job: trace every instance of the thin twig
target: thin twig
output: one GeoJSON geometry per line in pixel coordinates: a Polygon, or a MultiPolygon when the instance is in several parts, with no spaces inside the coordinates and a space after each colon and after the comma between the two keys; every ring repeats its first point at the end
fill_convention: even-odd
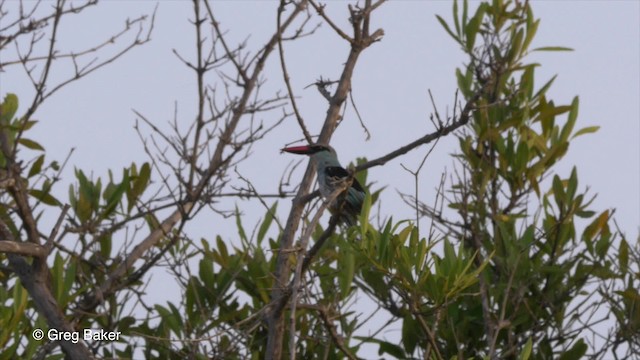
{"type": "Polygon", "coordinates": [[[281,0],[277,12],[277,29],[279,29],[278,34],[278,44],[280,63],[283,77],[294,113],[304,137],[308,143],[312,143],[313,141],[297,106],[294,93],[291,85],[288,71],[286,65],[282,41],[281,20],[281,14],[285,11],[286,0],[281,0]]]}
{"type": "Polygon", "coordinates": [[[51,250],[53,246],[54,241],[65,217],[70,207],[70,205],[69,204],[65,204],[53,229],[44,246],[45,249],[48,254],[51,250]]]}

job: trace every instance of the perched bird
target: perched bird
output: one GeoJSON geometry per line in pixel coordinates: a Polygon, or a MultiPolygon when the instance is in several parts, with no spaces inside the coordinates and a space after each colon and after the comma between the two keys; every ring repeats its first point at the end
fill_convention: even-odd
{"type": "MultiPolygon", "coordinates": [[[[328,145],[322,144],[311,144],[307,145],[284,148],[281,151],[297,154],[308,155],[313,163],[317,173],[317,180],[320,193],[327,201],[334,191],[340,188],[350,175],[348,171],[340,165],[335,150],[328,145]]],[[[360,213],[365,196],[365,192],[363,188],[354,177],[351,184],[347,190],[338,196],[329,205],[329,210],[334,214],[338,214],[341,220],[350,226],[355,224],[360,213]]]]}

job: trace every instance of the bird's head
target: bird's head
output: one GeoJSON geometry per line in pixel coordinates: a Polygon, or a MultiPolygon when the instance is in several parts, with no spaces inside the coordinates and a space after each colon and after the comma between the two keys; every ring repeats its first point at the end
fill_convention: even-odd
{"type": "Polygon", "coordinates": [[[321,168],[328,166],[340,166],[337,157],[335,150],[331,146],[324,144],[308,144],[310,145],[294,146],[281,149],[282,152],[286,152],[295,154],[306,155],[310,156],[317,165],[315,165],[321,168]]]}

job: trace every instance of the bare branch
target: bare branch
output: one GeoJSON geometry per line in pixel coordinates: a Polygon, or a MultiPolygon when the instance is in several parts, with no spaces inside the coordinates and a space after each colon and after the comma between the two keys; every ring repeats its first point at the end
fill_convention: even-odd
{"type": "MultiPolygon", "coordinates": [[[[308,143],[313,143],[312,139],[306,127],[304,120],[299,112],[291,84],[290,83],[290,78],[287,70],[286,65],[283,46],[282,41],[282,33],[280,30],[278,33],[278,45],[280,61],[283,76],[287,89],[287,90],[292,107],[296,116],[296,118],[304,136],[308,143]]],[[[285,0],[281,0],[277,12],[277,28],[281,30],[281,15],[285,9],[285,0]]]]}
{"type": "Polygon", "coordinates": [[[326,14],[324,10],[325,5],[320,5],[316,4],[314,0],[309,0],[309,2],[316,11],[335,32],[341,37],[348,42],[353,44],[354,40],[350,37],[335,24],[326,14]]]}
{"type": "Polygon", "coordinates": [[[443,136],[445,136],[467,124],[470,118],[470,114],[475,108],[475,102],[481,95],[478,93],[468,100],[468,101],[461,113],[460,117],[449,124],[432,133],[430,133],[379,158],[367,162],[356,167],[355,170],[360,171],[368,169],[375,166],[380,166],[385,164],[389,161],[412,150],[417,147],[434,141],[443,136]]]}
{"type": "MultiPolygon", "coordinates": [[[[42,261],[36,258],[31,266],[22,256],[12,253],[7,253],[7,257],[11,268],[18,276],[22,285],[28,291],[35,306],[39,313],[46,319],[47,323],[50,328],[68,332],[74,331],[72,325],[66,320],[61,308],[52,294],[49,288],[50,284],[47,278],[48,271],[42,261]]],[[[69,340],[58,342],[69,359],[93,359],[93,355],[84,344],[83,342],[74,342],[69,340]]],[[[4,238],[8,241],[0,241],[0,243],[17,243],[4,222],[0,220],[0,238],[4,238]]],[[[40,247],[43,257],[47,255],[44,248],[40,247]]],[[[33,247],[36,244],[28,244],[33,247]]]]}
{"type": "MultiPolygon", "coordinates": [[[[303,212],[304,204],[303,200],[309,191],[315,170],[310,164],[304,175],[297,194],[295,198],[282,236],[280,240],[280,250],[277,257],[275,273],[276,279],[271,296],[272,302],[268,319],[268,338],[266,354],[268,360],[280,360],[282,352],[284,332],[284,319],[282,309],[278,306],[273,306],[273,302],[280,302],[286,295],[285,285],[288,281],[290,274],[289,258],[287,254],[291,249],[296,231],[303,212]]],[[[376,40],[358,35],[358,25],[354,21],[354,29],[355,35],[348,57],[346,61],[336,90],[329,103],[329,108],[321,131],[318,139],[319,143],[329,143],[340,118],[340,110],[346,99],[351,88],[351,80],[356,63],[362,51],[376,40]]],[[[367,12],[366,16],[371,15],[367,12]]]]}

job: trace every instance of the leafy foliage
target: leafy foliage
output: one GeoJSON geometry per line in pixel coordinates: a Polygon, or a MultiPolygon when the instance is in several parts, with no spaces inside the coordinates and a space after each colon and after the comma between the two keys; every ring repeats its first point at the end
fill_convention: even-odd
{"type": "MultiPolygon", "coordinates": [[[[454,2],[452,24],[438,15],[437,19],[469,59],[455,74],[461,94],[475,108],[467,125],[459,132],[456,175],[441,194],[447,210],[418,204],[419,215],[430,218],[437,230],[424,235],[413,221],[385,218],[378,227],[369,221],[383,189],[373,189],[364,170],[353,175],[368,191],[358,225],[341,228],[324,239],[327,229],[303,218],[320,249],[305,267],[307,249],[299,248],[289,254],[292,274],[301,265],[300,292],[287,295],[285,356],[331,359],[354,358],[364,346],[374,345],[382,358],[468,359],[477,358],[560,359],[603,358],[624,344],[638,355],[640,332],[640,249],[612,229],[613,210],[595,211],[591,205],[593,198],[580,185],[576,167],[567,175],[553,171],[576,137],[595,132],[598,127],[577,128],[579,99],[558,106],[548,95],[554,77],[537,87],[535,71],[539,65],[525,61],[531,51],[564,51],[568,48],[553,46],[530,49],[540,22],[527,2],[496,1],[480,3],[472,15],[468,2],[454,2]],[[601,319],[593,316],[603,306],[615,317],[615,326],[599,345],[590,342],[601,319]],[[379,318],[399,326],[399,341],[392,341],[379,333],[387,327],[379,318]],[[377,309],[369,318],[360,304],[366,299],[377,309]],[[365,328],[379,331],[365,336],[365,328]]],[[[211,207],[227,180],[226,170],[234,157],[244,140],[207,161],[225,166],[201,169],[190,153],[204,152],[199,137],[172,170],[179,188],[162,197],[154,186],[169,182],[156,162],[135,164],[101,178],[79,168],[64,200],[53,196],[52,189],[59,179],[60,164],[46,161],[46,150],[37,142],[24,137],[37,122],[18,115],[18,98],[9,93],[0,105],[0,185],[0,226],[19,244],[31,243],[47,255],[33,255],[28,265],[45,271],[48,290],[62,317],[79,329],[97,328],[124,334],[117,342],[92,342],[90,351],[102,358],[125,358],[262,359],[268,356],[268,328],[265,319],[274,306],[276,260],[284,230],[279,217],[279,202],[264,203],[265,215],[250,231],[238,207],[234,214],[238,238],[228,241],[217,235],[194,240],[184,228],[186,220],[205,207],[211,207]],[[179,301],[159,303],[144,296],[146,271],[163,265],[179,285],[179,301]],[[62,231],[49,239],[34,231],[39,242],[30,238],[30,221],[38,222],[44,211],[61,212],[62,231]],[[161,222],[159,214],[172,205],[179,210],[161,222]],[[34,156],[28,163],[15,161],[20,150],[34,156]],[[128,242],[142,232],[149,235],[132,247],[128,242]],[[138,251],[145,253],[128,263],[128,256],[138,251]],[[24,203],[35,216],[31,219],[24,214],[24,203]]],[[[65,355],[31,336],[34,329],[52,327],[21,280],[3,263],[15,254],[0,253],[0,359],[27,358],[61,358],[65,355]]],[[[259,107],[235,108],[235,101],[220,117],[257,112],[259,107]]],[[[215,133],[200,121],[198,131],[215,133]]],[[[318,207],[309,202],[309,214],[318,207]]]]}

